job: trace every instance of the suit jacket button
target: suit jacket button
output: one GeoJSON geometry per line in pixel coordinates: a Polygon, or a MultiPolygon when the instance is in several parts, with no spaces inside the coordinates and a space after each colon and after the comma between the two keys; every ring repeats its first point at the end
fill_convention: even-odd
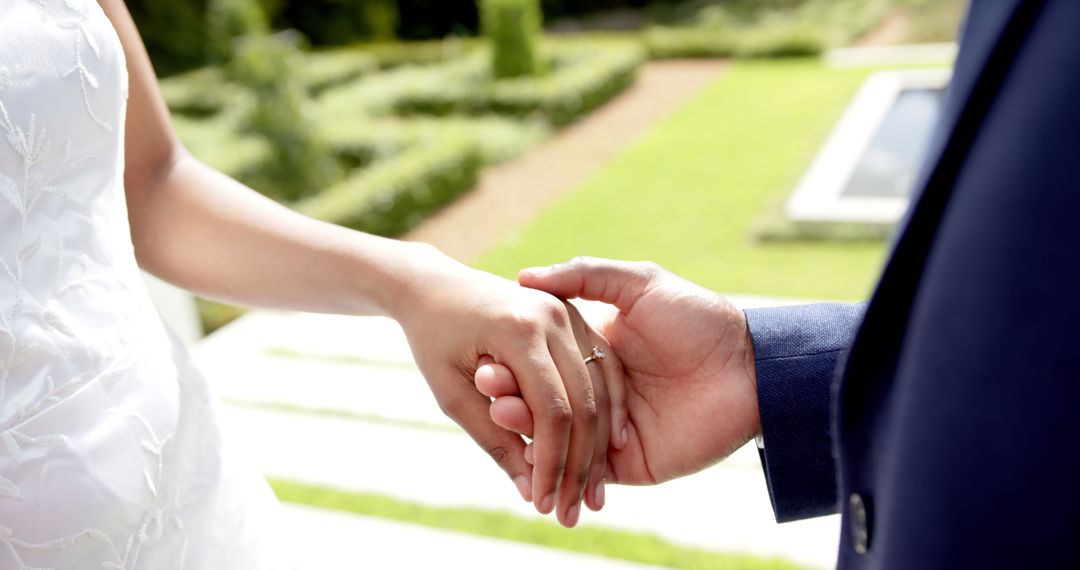
{"type": "Polygon", "coordinates": [[[869,545],[869,524],[867,503],[859,493],[853,493],[849,499],[848,511],[849,519],[849,527],[851,534],[852,545],[856,553],[860,554],[864,554],[868,551],[869,545]]]}

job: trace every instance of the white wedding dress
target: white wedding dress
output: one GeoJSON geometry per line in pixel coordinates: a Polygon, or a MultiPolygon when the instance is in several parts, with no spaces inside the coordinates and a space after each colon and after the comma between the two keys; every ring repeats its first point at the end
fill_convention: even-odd
{"type": "Polygon", "coordinates": [[[112,25],[94,0],[0,0],[0,569],[261,569],[282,567],[287,540],[275,530],[280,508],[264,480],[226,459],[219,432],[217,407],[186,353],[166,332],[145,291],[133,253],[122,181],[127,75],[122,49],[112,25]]]}

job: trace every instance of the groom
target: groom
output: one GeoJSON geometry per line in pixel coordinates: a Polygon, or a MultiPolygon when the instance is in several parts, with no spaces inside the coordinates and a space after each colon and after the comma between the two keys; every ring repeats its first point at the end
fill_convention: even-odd
{"type": "MultiPolygon", "coordinates": [[[[610,321],[595,323],[625,367],[631,442],[609,452],[609,479],[622,483],[653,484],[703,469],[758,435],[763,467],[778,522],[840,512],[843,526],[839,555],[840,568],[1080,568],[1080,331],[1080,233],[1080,3],[1075,0],[974,0],[966,23],[943,123],[921,180],[920,190],[871,301],[866,305],[823,305],[738,311],[727,300],[652,265],[582,258],[548,268],[522,271],[520,283],[566,298],[578,297],[611,303],[619,310],[610,321]]],[[[523,433],[522,418],[504,412],[518,407],[492,405],[495,422],[523,433]]],[[[487,374],[509,373],[490,364],[487,374]]],[[[503,389],[495,404],[514,395],[503,389]]]]}

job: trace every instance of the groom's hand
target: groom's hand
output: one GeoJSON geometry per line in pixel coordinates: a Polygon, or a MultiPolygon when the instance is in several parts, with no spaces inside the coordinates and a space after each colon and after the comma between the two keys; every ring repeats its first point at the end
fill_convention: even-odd
{"type": "MultiPolygon", "coordinates": [[[[618,310],[609,320],[594,324],[609,341],[625,370],[629,432],[625,448],[609,450],[609,480],[629,484],[653,484],[698,471],[726,457],[761,431],[757,403],[753,350],[743,313],[722,296],[680,278],[651,263],[634,263],[579,257],[567,263],[521,271],[519,283],[565,298],[581,298],[609,303],[618,310]]],[[[521,420],[514,406],[498,398],[491,407],[492,418],[503,427],[520,427],[521,420]]],[[[495,367],[481,373],[496,376],[509,376],[509,369],[495,367]]]]}

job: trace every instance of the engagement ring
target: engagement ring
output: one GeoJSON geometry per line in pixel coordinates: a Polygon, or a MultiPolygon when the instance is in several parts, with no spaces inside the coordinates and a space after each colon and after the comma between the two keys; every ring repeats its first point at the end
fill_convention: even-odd
{"type": "Polygon", "coordinates": [[[590,355],[584,358],[584,362],[587,364],[595,360],[600,360],[605,358],[606,354],[603,349],[598,346],[594,346],[590,355]]]}

